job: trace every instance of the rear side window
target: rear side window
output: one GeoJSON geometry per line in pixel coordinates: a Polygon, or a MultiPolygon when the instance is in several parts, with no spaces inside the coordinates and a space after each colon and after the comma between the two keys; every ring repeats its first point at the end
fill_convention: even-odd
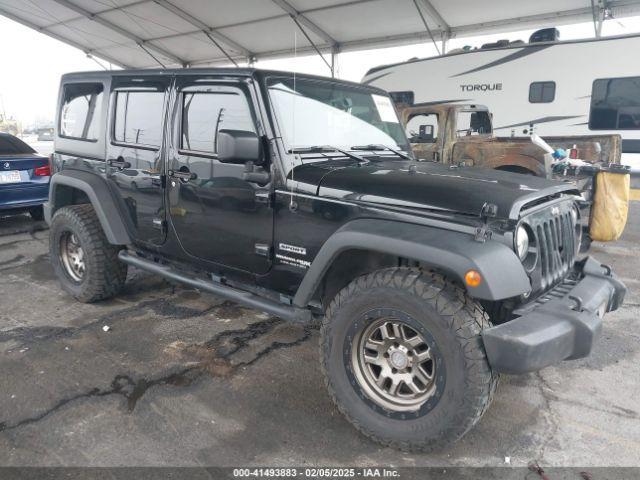
{"type": "Polygon", "coordinates": [[[555,97],[556,86],[555,82],[551,81],[544,82],[534,82],[530,84],[529,97],[529,103],[550,103],[554,101],[555,97]]]}
{"type": "Polygon", "coordinates": [[[60,136],[79,140],[94,141],[98,140],[100,122],[102,111],[103,87],[102,83],[78,83],[76,84],[66,84],[63,88],[63,100],[59,126],[60,136]]]}
{"type": "Polygon", "coordinates": [[[184,93],[183,98],[182,129],[181,147],[183,150],[196,151],[212,154],[217,154],[216,138],[218,130],[236,130],[256,132],[247,98],[240,89],[230,89],[225,91],[215,92],[202,92],[184,93]]]}
{"type": "Polygon", "coordinates": [[[116,95],[116,103],[113,135],[116,142],[159,148],[162,142],[162,129],[164,98],[164,92],[154,91],[118,91],[116,95]]]}
{"type": "Polygon", "coordinates": [[[11,135],[7,134],[0,134],[0,155],[30,154],[35,153],[35,151],[24,142],[21,140],[11,135]]]}
{"type": "Polygon", "coordinates": [[[612,78],[595,80],[593,84],[589,125],[591,130],[640,130],[640,77],[629,77],[625,78],[612,78]]]}

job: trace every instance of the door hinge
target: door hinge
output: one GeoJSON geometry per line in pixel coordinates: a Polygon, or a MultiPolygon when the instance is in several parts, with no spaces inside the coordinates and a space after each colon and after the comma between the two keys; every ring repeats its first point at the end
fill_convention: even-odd
{"type": "Polygon", "coordinates": [[[483,243],[491,239],[492,235],[493,232],[489,229],[488,228],[486,224],[483,224],[483,225],[477,228],[475,233],[475,237],[474,240],[480,243],[483,243]]]}
{"type": "Polygon", "coordinates": [[[262,256],[268,258],[271,256],[271,246],[268,244],[255,243],[255,253],[260,256],[262,256]]]}

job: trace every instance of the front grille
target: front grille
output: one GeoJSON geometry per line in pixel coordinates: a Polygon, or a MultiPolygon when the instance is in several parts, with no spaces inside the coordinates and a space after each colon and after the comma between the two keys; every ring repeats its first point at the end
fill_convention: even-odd
{"type": "Polygon", "coordinates": [[[574,264],[577,249],[576,228],[571,212],[573,206],[572,202],[563,202],[541,210],[525,217],[524,222],[529,225],[535,236],[535,247],[538,253],[535,267],[531,273],[533,291],[545,291],[563,280],[574,264]]]}
{"type": "Polygon", "coordinates": [[[564,298],[578,283],[578,277],[574,274],[570,274],[559,283],[530,302],[513,311],[513,315],[521,316],[531,312],[532,311],[551,300],[564,298]]]}

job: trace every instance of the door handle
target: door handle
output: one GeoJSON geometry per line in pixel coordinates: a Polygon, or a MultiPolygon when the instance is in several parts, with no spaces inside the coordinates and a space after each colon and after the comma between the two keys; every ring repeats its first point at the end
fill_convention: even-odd
{"type": "Polygon", "coordinates": [[[191,180],[195,180],[197,178],[197,174],[192,172],[191,173],[188,169],[185,171],[180,171],[170,170],[168,173],[169,177],[176,178],[182,181],[187,182],[191,180]]]}
{"type": "Polygon", "coordinates": [[[109,159],[108,161],[108,165],[112,167],[118,168],[120,170],[127,169],[131,167],[131,163],[126,161],[125,161],[123,157],[119,157],[115,159],[109,159]]]}

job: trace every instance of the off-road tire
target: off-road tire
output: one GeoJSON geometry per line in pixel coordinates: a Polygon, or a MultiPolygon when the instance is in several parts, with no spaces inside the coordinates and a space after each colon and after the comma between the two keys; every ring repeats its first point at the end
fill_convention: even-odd
{"type": "Polygon", "coordinates": [[[55,272],[63,289],[79,301],[86,303],[90,303],[110,298],[116,295],[122,288],[125,283],[127,272],[127,266],[118,260],[118,253],[122,247],[113,245],[108,242],[94,209],[90,204],[84,204],[59,208],[53,217],[50,228],[50,258],[55,272]],[[62,262],[60,250],[61,238],[66,231],[75,234],[84,252],[85,264],[85,272],[81,281],[75,281],[67,272],[62,262]]]}
{"type": "Polygon", "coordinates": [[[338,293],[329,305],[322,324],[320,353],[322,370],[329,393],[338,408],[359,431],[379,443],[406,451],[428,451],[445,447],[457,441],[477,423],[491,403],[498,381],[498,375],[492,371],[488,363],[480,335],[483,329],[492,326],[479,303],[470,298],[463,289],[453,284],[440,275],[414,268],[389,268],[359,277],[338,293]],[[353,343],[350,331],[361,322],[366,329],[367,322],[372,322],[362,314],[378,308],[393,309],[404,312],[421,324],[435,342],[446,367],[444,385],[436,404],[422,416],[389,412],[371,404],[357,380],[349,373],[351,367],[347,357],[353,343]]]}
{"type": "Polygon", "coordinates": [[[38,207],[33,207],[29,209],[29,213],[32,220],[37,221],[43,221],[44,219],[44,214],[43,207],[41,206],[36,206],[38,207]]]}

